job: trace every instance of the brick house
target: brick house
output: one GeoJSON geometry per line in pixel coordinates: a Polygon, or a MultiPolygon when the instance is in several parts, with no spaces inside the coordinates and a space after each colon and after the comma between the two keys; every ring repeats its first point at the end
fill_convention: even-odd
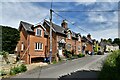
{"type": "Polygon", "coordinates": [[[86,38],[86,36],[83,36],[81,42],[82,40],[82,53],[86,53],[90,52],[90,53],[95,51],[93,50],[94,44],[90,34],[88,34],[86,38]],[[83,50],[83,48],[84,48],[84,49],[83,50]]]}
{"type": "MultiPolygon", "coordinates": [[[[82,53],[81,52],[81,37],[80,33],[76,33],[72,31],[68,28],[68,25],[66,21],[64,19],[63,22],[62,21],[61,26],[57,25],[53,23],[52,25],[53,29],[53,35],[52,33],[53,37],[54,40],[55,38],[55,42],[53,39],[53,44],[52,43],[53,47],[53,53],[57,53],[58,52],[62,49],[63,50],[68,49],[66,50],[72,51],[76,54],[82,53]]],[[[49,34],[50,31],[50,22],[46,20],[45,20],[43,24],[49,34]]]]}
{"type": "Polygon", "coordinates": [[[20,36],[20,41],[18,43],[16,47],[17,49],[17,54],[21,56],[19,57],[24,60],[25,60],[25,63],[30,64],[32,60],[32,59],[37,58],[43,58],[47,56],[48,51],[47,46],[48,48],[48,35],[45,28],[40,24],[39,24],[35,26],[26,22],[21,21],[19,26],[20,36]]]}
{"type": "MultiPolygon", "coordinates": [[[[50,31],[50,22],[46,20],[44,20],[43,24],[32,25],[32,24],[25,22],[21,21],[19,27],[20,35],[20,39],[16,47],[17,48],[16,52],[20,57],[20,59],[25,60],[26,65],[27,64],[31,64],[30,63],[34,62],[34,60],[38,60],[39,62],[44,60],[45,57],[49,57],[50,41],[49,35],[50,31]]],[[[63,22],[62,21],[61,26],[57,25],[53,23],[52,24],[52,31],[53,29],[52,34],[52,56],[53,58],[51,59],[55,59],[56,57],[56,53],[59,53],[60,56],[63,56],[63,53],[65,49],[70,50],[68,51],[72,51],[76,54],[80,54],[81,52],[82,47],[81,42],[81,37],[80,33],[76,33],[69,29],[66,21],[64,19],[63,22]]]]}

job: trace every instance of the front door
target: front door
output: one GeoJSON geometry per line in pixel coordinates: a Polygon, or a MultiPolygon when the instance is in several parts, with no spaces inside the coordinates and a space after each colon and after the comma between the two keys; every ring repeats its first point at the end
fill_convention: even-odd
{"type": "Polygon", "coordinates": [[[59,51],[58,52],[60,57],[62,57],[63,56],[62,51],[62,47],[59,47],[59,51]]]}

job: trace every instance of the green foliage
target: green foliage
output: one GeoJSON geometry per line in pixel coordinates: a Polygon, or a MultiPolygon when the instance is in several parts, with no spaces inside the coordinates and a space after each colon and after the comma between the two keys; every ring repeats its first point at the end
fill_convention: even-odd
{"type": "Polygon", "coordinates": [[[78,56],[78,58],[85,57],[85,54],[80,53],[78,56]]]}
{"type": "Polygon", "coordinates": [[[27,68],[23,63],[20,67],[21,72],[23,72],[27,71],[27,68]]]}
{"type": "Polygon", "coordinates": [[[10,54],[13,53],[14,53],[15,48],[20,37],[19,35],[19,31],[17,29],[5,26],[1,26],[0,25],[0,29],[2,27],[2,50],[3,50],[10,53],[10,54]]]}
{"type": "Polygon", "coordinates": [[[8,74],[3,70],[0,71],[0,76],[3,76],[8,74]]]}
{"type": "Polygon", "coordinates": [[[15,74],[27,71],[27,67],[23,64],[22,65],[12,68],[11,67],[10,74],[11,75],[15,75],[15,74]]]}
{"type": "Polygon", "coordinates": [[[120,80],[120,72],[119,74],[120,70],[120,49],[119,51],[115,51],[109,56],[108,57],[104,63],[101,71],[99,76],[100,80],[120,80]]]}
{"type": "Polygon", "coordinates": [[[119,45],[119,49],[120,47],[120,38],[115,38],[113,42],[113,44],[115,44],[119,45]]]}
{"type": "Polygon", "coordinates": [[[3,55],[3,57],[8,65],[9,62],[10,63],[8,59],[8,57],[9,53],[5,51],[0,51],[0,55],[3,55]]]}
{"type": "Polygon", "coordinates": [[[78,55],[74,54],[76,55],[73,55],[73,58],[76,59],[78,58],[78,55]]]}
{"type": "Polygon", "coordinates": [[[65,50],[64,55],[65,56],[67,57],[65,58],[72,58],[72,52],[71,52],[67,50],[65,50]]]}

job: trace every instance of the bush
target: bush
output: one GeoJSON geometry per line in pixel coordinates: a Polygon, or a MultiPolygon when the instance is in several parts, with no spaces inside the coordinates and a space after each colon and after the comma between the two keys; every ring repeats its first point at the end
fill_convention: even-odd
{"type": "Polygon", "coordinates": [[[8,74],[3,70],[0,71],[0,76],[3,76],[8,74]]]}
{"type": "Polygon", "coordinates": [[[108,56],[104,63],[99,76],[100,80],[107,80],[105,79],[110,80],[120,80],[120,72],[119,74],[120,70],[120,49],[119,51],[115,51],[110,55],[108,56]]]}
{"type": "Polygon", "coordinates": [[[27,71],[27,67],[23,64],[22,65],[12,68],[11,67],[10,74],[11,75],[15,75],[15,74],[27,71]]]}
{"type": "Polygon", "coordinates": [[[86,55],[81,53],[78,55],[77,54],[78,58],[84,57],[86,55]]]}
{"type": "Polygon", "coordinates": [[[27,71],[27,68],[23,63],[20,67],[21,72],[23,72],[27,71]]]}
{"type": "Polygon", "coordinates": [[[71,52],[67,50],[64,51],[64,56],[66,56],[68,58],[72,58],[72,52],[71,52]]]}
{"type": "Polygon", "coordinates": [[[8,57],[9,53],[5,51],[0,51],[0,55],[3,55],[3,57],[7,64],[10,63],[8,59],[8,57]]]}

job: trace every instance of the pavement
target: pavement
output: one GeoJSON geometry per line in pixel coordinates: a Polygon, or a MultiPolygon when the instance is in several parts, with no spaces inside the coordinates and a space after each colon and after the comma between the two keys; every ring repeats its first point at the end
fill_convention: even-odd
{"type": "Polygon", "coordinates": [[[78,73],[80,74],[77,74],[77,78],[78,76],[80,77],[85,78],[89,77],[87,78],[97,78],[97,74],[101,69],[103,61],[107,58],[105,57],[109,55],[110,54],[106,54],[104,55],[98,55],[88,56],[81,58],[76,59],[67,61],[60,63],[46,66],[46,67],[39,66],[22,74],[15,76],[11,77],[14,78],[62,78],[64,75],[64,77],[69,75],[69,77],[73,77],[74,78],[77,72],[78,73]],[[81,74],[82,76],[79,75],[81,74]]]}
{"type": "Polygon", "coordinates": [[[26,65],[28,70],[29,71],[34,69],[40,66],[43,67],[44,66],[48,66],[48,64],[46,63],[41,62],[39,63],[34,63],[26,65]]]}

